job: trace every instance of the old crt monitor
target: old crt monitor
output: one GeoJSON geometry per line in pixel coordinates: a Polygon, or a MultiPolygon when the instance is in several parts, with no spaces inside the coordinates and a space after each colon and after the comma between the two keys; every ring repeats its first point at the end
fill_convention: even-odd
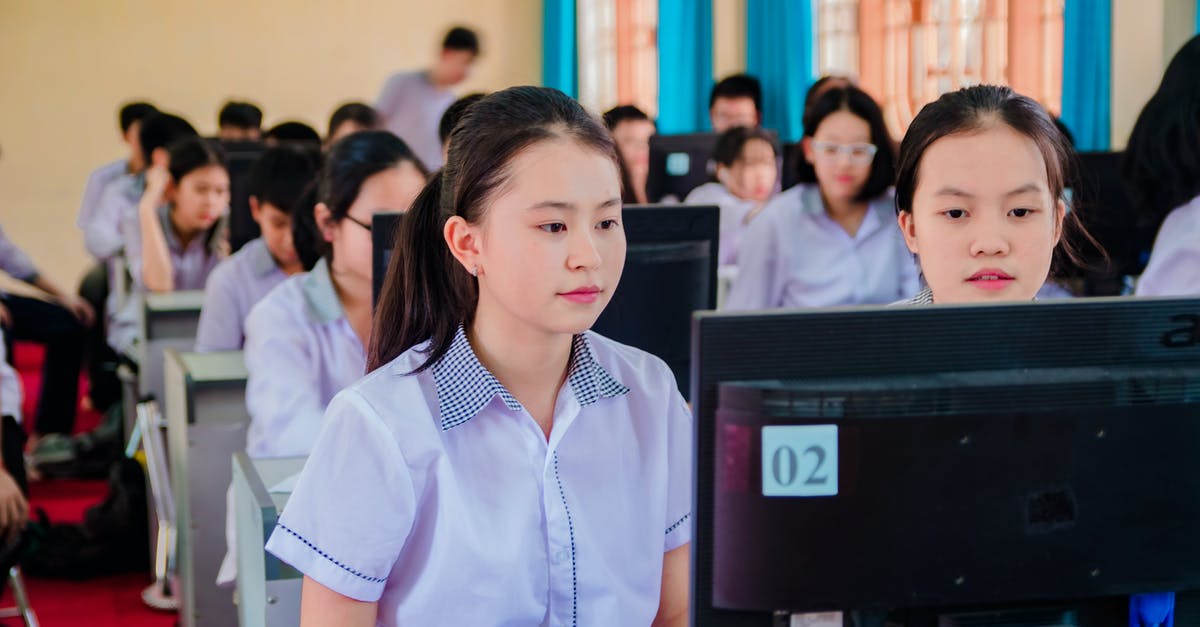
{"type": "Polygon", "coordinates": [[[654,354],[665,361],[675,374],[681,392],[687,395],[691,353],[691,317],[695,311],[714,309],[716,305],[716,273],[718,264],[719,208],[715,206],[680,206],[626,205],[621,214],[627,242],[627,254],[623,273],[616,292],[592,328],[597,333],[654,354]]]}
{"type": "Polygon", "coordinates": [[[398,212],[379,212],[373,214],[371,226],[372,248],[372,273],[373,303],[377,303],[380,296],[394,247],[397,234],[404,213],[398,212]]]}
{"type": "Polygon", "coordinates": [[[1038,303],[699,314],[695,317],[692,388],[697,468],[694,513],[692,614],[695,625],[771,625],[777,613],[832,611],[889,612],[902,625],[1129,625],[1128,594],[1180,591],[1175,624],[1200,624],[1194,594],[1200,583],[1200,299],[1098,299],[1038,303]]]}
{"type": "Polygon", "coordinates": [[[712,133],[696,133],[675,135],[655,135],[650,138],[650,157],[646,191],[648,201],[656,203],[667,197],[674,197],[676,202],[682,202],[694,188],[715,179],[715,165],[712,160],[719,135],[712,133]]]}

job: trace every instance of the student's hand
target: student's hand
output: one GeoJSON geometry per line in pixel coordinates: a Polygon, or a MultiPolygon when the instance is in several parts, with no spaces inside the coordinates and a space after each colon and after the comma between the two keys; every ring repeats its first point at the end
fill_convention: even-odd
{"type": "Polygon", "coordinates": [[[156,207],[160,204],[165,192],[168,183],[170,179],[170,174],[166,167],[156,165],[147,169],[145,177],[146,181],[145,195],[155,200],[154,205],[156,207]]]}
{"type": "Polygon", "coordinates": [[[11,328],[12,324],[12,318],[11,314],[4,304],[0,302],[0,326],[7,328],[11,328]]]}
{"type": "Polygon", "coordinates": [[[17,537],[24,528],[28,518],[28,503],[14,479],[6,472],[0,471],[0,539],[6,545],[17,537]]]}
{"type": "Polygon", "coordinates": [[[82,324],[89,329],[95,321],[95,312],[89,303],[76,295],[66,295],[60,299],[60,304],[70,312],[82,324]]]}

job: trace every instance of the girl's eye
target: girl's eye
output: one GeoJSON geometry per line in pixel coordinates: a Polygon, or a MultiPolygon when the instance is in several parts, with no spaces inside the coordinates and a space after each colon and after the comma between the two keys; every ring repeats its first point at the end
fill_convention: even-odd
{"type": "Polygon", "coordinates": [[[965,216],[965,210],[961,209],[950,209],[943,212],[943,214],[952,219],[959,219],[965,216]]]}
{"type": "Polygon", "coordinates": [[[615,219],[608,219],[600,222],[598,227],[603,230],[607,230],[615,228],[618,224],[615,219]]]}
{"type": "Polygon", "coordinates": [[[561,223],[551,223],[547,224],[539,225],[539,228],[548,233],[558,233],[562,232],[566,228],[565,224],[561,223]]]}
{"type": "Polygon", "coordinates": [[[1034,210],[1027,208],[1017,208],[1010,211],[1010,215],[1017,218],[1021,218],[1026,217],[1032,214],[1034,210]]]}

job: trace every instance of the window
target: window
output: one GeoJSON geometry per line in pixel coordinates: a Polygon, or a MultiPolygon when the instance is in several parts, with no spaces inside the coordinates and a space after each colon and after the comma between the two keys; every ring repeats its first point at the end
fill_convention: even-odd
{"type": "Polygon", "coordinates": [[[1058,114],[1061,106],[1062,22],[1064,0],[818,0],[818,25],[819,67],[822,74],[845,74],[859,77],[861,86],[879,101],[894,135],[900,136],[921,107],[945,92],[980,83],[1007,84],[1041,102],[1051,113],[1058,114]]]}
{"type": "Polygon", "coordinates": [[[579,100],[592,111],[602,112],[620,104],[635,104],[653,118],[657,112],[658,68],[657,49],[657,2],[653,0],[578,0],[577,9],[579,59],[579,100]]]}

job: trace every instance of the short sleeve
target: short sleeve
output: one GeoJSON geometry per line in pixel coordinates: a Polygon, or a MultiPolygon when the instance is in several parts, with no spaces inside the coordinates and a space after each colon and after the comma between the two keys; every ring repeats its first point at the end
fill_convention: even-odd
{"type": "Polygon", "coordinates": [[[202,352],[241,350],[244,342],[244,315],[248,314],[239,301],[239,294],[235,283],[237,279],[232,259],[227,259],[216,267],[210,274],[206,284],[204,300],[200,315],[197,329],[195,351],[202,352]]]}
{"type": "Polygon", "coordinates": [[[689,543],[692,538],[693,480],[693,433],[691,412],[679,392],[675,389],[671,399],[668,419],[667,450],[668,466],[667,506],[667,517],[664,523],[665,534],[664,545],[664,553],[689,543]]]}
{"type": "Polygon", "coordinates": [[[787,197],[777,197],[764,208],[761,215],[747,226],[742,236],[738,254],[738,275],[731,288],[724,308],[731,310],[745,310],[766,309],[778,307],[782,298],[782,280],[787,261],[783,258],[778,246],[783,219],[789,208],[780,202],[787,197]]]}
{"type": "Polygon", "coordinates": [[[265,549],[322,585],[342,595],[366,602],[378,601],[390,574],[412,528],[416,501],[410,472],[393,433],[385,426],[375,409],[353,389],[338,393],[328,408],[324,427],[265,549]]]}

